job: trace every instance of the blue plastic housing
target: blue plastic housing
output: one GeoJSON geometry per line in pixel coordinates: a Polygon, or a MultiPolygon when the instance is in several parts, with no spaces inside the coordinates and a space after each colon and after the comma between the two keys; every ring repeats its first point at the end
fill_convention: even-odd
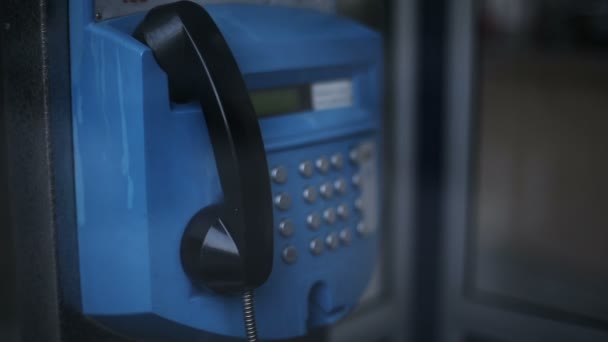
{"type": "MultiPolygon", "coordinates": [[[[82,312],[112,328],[131,335],[180,335],[201,331],[232,336],[244,336],[240,297],[221,296],[194,289],[181,267],[179,254],[180,240],[187,223],[197,211],[222,197],[212,151],[200,107],[194,104],[176,105],[169,101],[166,76],[156,63],[149,49],[130,36],[144,15],[137,15],[96,23],[92,17],[92,1],[72,0],[71,5],[71,48],[75,167],[82,312]]],[[[304,180],[297,172],[298,163],[339,152],[346,156],[352,147],[364,140],[377,139],[379,124],[382,47],[379,35],[349,20],[309,10],[249,5],[216,5],[207,7],[229,44],[250,89],[309,83],[317,81],[348,78],[354,81],[354,103],[352,107],[271,117],[260,121],[270,166],[283,165],[288,169],[288,181],[281,185],[273,184],[273,194],[284,192],[291,194],[294,203],[288,211],[275,210],[275,223],[287,217],[295,221],[296,233],[287,239],[276,232],[273,271],[267,282],[254,292],[259,334],[262,339],[286,338],[305,334],[309,328],[331,323],[343,317],[358,301],[367,284],[375,262],[377,236],[373,233],[364,237],[354,234],[352,244],[315,256],[309,252],[309,241],[348,226],[355,228],[358,218],[356,214],[333,225],[324,223],[318,231],[307,229],[304,219],[308,213],[345,202],[352,204],[359,191],[351,186],[344,196],[308,204],[300,198],[303,187],[342,177],[349,180],[357,168],[352,165],[304,180]],[[289,244],[298,249],[298,261],[291,266],[282,261],[281,252],[289,244]]]]}

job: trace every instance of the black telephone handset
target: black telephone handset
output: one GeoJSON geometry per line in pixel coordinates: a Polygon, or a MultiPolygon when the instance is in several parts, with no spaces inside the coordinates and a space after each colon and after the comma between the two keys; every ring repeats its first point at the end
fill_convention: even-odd
{"type": "Polygon", "coordinates": [[[223,194],[223,201],[202,209],[190,221],[183,236],[181,246],[181,259],[185,271],[196,286],[224,293],[246,291],[260,286],[268,277],[272,269],[273,247],[273,219],[271,190],[265,151],[257,118],[241,73],[231,51],[214,21],[202,7],[188,0],[153,8],[134,32],[134,37],[150,47],[158,63],[168,76],[171,99],[178,102],[200,100],[212,145],[223,194]]]}

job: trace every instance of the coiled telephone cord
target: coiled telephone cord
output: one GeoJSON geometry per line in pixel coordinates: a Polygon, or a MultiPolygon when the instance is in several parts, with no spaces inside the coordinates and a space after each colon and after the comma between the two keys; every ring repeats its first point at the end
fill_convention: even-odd
{"type": "Polygon", "coordinates": [[[242,295],[243,307],[243,312],[245,328],[246,336],[248,342],[258,342],[257,332],[257,328],[255,319],[254,304],[254,295],[252,290],[245,290],[242,295]]]}

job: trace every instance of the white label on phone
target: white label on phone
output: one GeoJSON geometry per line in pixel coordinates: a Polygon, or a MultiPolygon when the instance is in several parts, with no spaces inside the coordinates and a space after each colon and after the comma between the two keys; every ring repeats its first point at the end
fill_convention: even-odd
{"type": "Polygon", "coordinates": [[[349,107],[353,105],[353,82],[349,79],[343,79],[339,80],[334,80],[330,81],[313,83],[311,91],[313,110],[323,110],[336,108],[349,107]]]}

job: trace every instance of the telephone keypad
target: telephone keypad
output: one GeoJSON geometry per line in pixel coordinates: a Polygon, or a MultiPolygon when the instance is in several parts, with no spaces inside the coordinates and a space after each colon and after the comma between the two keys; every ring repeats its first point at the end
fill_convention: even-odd
{"type": "MultiPolygon", "coordinates": [[[[320,256],[328,250],[327,257],[356,243],[357,239],[364,239],[373,231],[364,217],[364,206],[363,199],[365,191],[362,177],[365,172],[363,162],[371,158],[373,147],[364,148],[360,142],[353,148],[345,146],[344,150],[327,151],[322,155],[300,155],[294,164],[290,164],[290,158],[297,157],[299,152],[287,152],[280,160],[279,165],[285,165],[284,169],[278,170],[279,166],[275,166],[270,172],[274,182],[273,189],[279,193],[275,198],[275,204],[278,210],[295,215],[289,219],[282,219],[278,226],[278,233],[282,238],[289,239],[293,244],[294,250],[289,249],[289,255],[295,254],[295,247],[308,249],[312,256],[320,256]],[[281,182],[281,173],[289,174],[291,166],[300,177],[281,182]],[[298,191],[303,199],[292,203],[288,193],[298,191]],[[345,163],[345,155],[353,163],[345,163]],[[297,227],[307,228],[302,230],[297,227]]],[[[283,261],[290,265],[296,262],[286,257],[287,249],[283,249],[283,261]]]]}

